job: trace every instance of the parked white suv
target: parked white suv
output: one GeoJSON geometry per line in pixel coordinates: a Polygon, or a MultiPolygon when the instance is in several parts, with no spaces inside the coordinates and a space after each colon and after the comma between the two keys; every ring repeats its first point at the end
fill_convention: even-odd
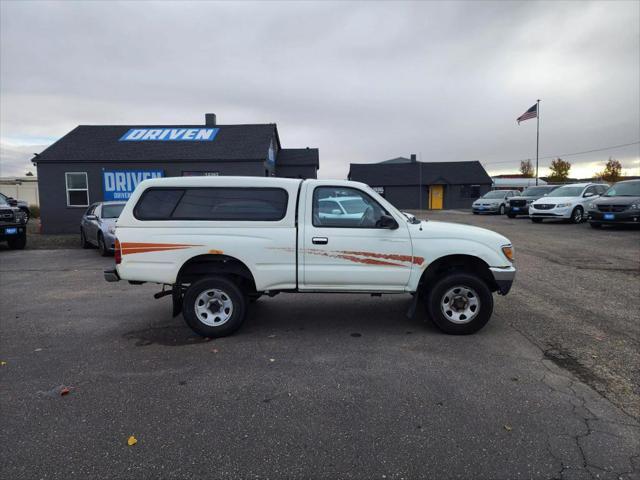
{"type": "Polygon", "coordinates": [[[152,282],[169,286],[155,296],[173,295],[174,316],[181,311],[188,325],[198,334],[209,337],[228,335],[238,329],[245,317],[248,299],[285,292],[409,293],[413,295],[408,314],[413,315],[419,298],[423,299],[431,319],[441,330],[453,334],[471,334],[483,327],[491,317],[493,306],[492,292],[508,294],[515,276],[512,246],[507,238],[492,231],[464,225],[418,220],[405,216],[367,185],[345,181],[242,177],[185,177],[146,180],[139,184],[120,215],[116,228],[116,269],[104,272],[106,281],[128,280],[132,283],[152,282]],[[326,213],[326,202],[349,198],[349,214],[326,213]]]}
{"type": "Polygon", "coordinates": [[[562,186],[554,190],[545,196],[531,203],[529,207],[529,215],[532,221],[536,223],[542,222],[544,218],[551,218],[568,220],[574,223],[579,223],[586,219],[585,213],[587,209],[588,204],[607,190],[608,184],[582,183],[576,183],[562,186]]]}

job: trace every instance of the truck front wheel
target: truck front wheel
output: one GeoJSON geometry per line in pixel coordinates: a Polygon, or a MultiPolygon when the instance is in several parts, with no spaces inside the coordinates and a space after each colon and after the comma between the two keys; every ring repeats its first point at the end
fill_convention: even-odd
{"type": "Polygon", "coordinates": [[[242,324],[246,315],[247,297],[234,282],[222,276],[213,276],[196,281],[189,286],[184,296],[183,303],[183,315],[187,324],[198,334],[205,337],[221,337],[229,335],[236,331],[242,324]]]}
{"type": "Polygon", "coordinates": [[[489,320],[493,310],[493,299],[492,294],[485,282],[475,275],[466,273],[451,273],[437,281],[428,293],[426,301],[429,317],[439,329],[448,334],[462,335],[474,333],[481,329],[489,320]]]}

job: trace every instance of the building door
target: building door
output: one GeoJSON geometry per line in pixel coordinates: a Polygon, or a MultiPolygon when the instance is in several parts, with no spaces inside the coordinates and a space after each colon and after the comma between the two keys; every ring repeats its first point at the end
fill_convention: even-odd
{"type": "Polygon", "coordinates": [[[429,188],[429,209],[443,209],[443,189],[444,189],[443,185],[430,185],[429,188]]]}

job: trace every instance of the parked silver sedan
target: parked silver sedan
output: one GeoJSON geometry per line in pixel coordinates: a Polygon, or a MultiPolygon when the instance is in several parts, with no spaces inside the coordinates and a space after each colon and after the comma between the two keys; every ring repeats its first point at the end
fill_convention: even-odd
{"type": "Polygon", "coordinates": [[[114,252],[115,236],[115,223],[126,203],[127,202],[99,202],[91,205],[84,214],[81,220],[80,230],[81,240],[81,244],[83,248],[90,248],[93,246],[97,246],[102,256],[107,256],[114,252]]]}

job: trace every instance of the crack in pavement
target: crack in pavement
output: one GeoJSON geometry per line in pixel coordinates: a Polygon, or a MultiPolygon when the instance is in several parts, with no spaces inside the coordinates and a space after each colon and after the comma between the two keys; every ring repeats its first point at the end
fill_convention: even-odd
{"type": "MultiPolygon", "coordinates": [[[[624,475],[629,475],[640,471],[636,465],[637,460],[640,456],[640,452],[634,452],[626,457],[625,465],[606,465],[598,464],[596,459],[591,458],[588,441],[597,435],[611,437],[618,446],[616,452],[620,457],[620,451],[626,450],[624,442],[630,440],[625,434],[598,429],[591,423],[600,421],[616,426],[616,430],[624,427],[636,431],[634,437],[640,437],[640,424],[636,423],[633,418],[621,410],[623,414],[630,418],[631,422],[599,418],[587,404],[586,398],[577,391],[577,386],[584,386],[596,394],[596,398],[600,399],[613,409],[617,409],[610,401],[599,392],[592,388],[570,369],[563,369],[562,363],[558,364],[553,361],[553,356],[549,352],[557,352],[557,347],[543,349],[525,333],[521,331],[514,325],[509,325],[542,354],[537,361],[544,367],[545,371],[538,380],[551,391],[566,398],[568,403],[571,407],[571,414],[578,422],[582,428],[574,434],[569,433],[547,434],[546,448],[550,455],[560,465],[555,480],[566,479],[570,471],[572,478],[576,478],[574,474],[586,475],[594,479],[601,478],[599,473],[614,474],[620,478],[624,475]],[[557,451],[566,440],[570,440],[578,455],[577,461],[570,459],[568,454],[557,451]],[[563,370],[568,371],[567,375],[563,374],[563,370]],[[558,380],[565,385],[558,385],[558,380]]],[[[614,454],[605,456],[613,463],[614,454]]],[[[637,442],[633,448],[639,449],[637,442]]]]}

